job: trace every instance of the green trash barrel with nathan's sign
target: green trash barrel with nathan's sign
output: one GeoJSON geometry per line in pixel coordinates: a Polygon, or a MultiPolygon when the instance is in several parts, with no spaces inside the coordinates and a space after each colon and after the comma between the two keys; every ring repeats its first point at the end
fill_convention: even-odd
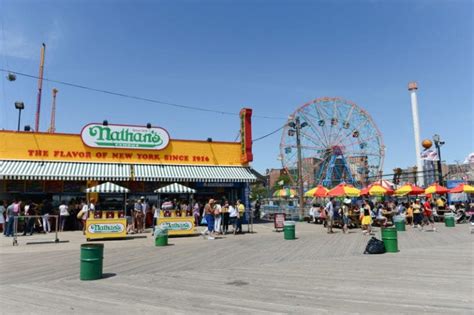
{"type": "Polygon", "coordinates": [[[445,213],[444,218],[445,226],[448,227],[455,227],[455,218],[454,214],[450,213],[446,214],[445,213]]]}
{"type": "Polygon", "coordinates": [[[295,238],[295,222],[293,221],[285,221],[284,224],[284,239],[287,240],[294,240],[295,238]]]}
{"type": "Polygon", "coordinates": [[[103,270],[103,260],[104,244],[81,244],[80,263],[80,280],[96,280],[102,278],[103,270]]]}
{"type": "Polygon", "coordinates": [[[381,229],[382,239],[383,240],[386,251],[387,252],[398,252],[398,250],[397,229],[394,227],[386,227],[388,228],[383,228],[381,229]]]}

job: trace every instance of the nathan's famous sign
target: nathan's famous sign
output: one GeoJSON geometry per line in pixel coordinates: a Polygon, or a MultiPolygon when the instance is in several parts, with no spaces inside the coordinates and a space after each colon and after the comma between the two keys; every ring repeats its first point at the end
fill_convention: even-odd
{"type": "Polygon", "coordinates": [[[167,147],[170,139],[167,131],[163,128],[151,127],[150,128],[137,126],[121,125],[88,124],[81,130],[81,137],[84,144],[90,147],[117,148],[142,149],[161,150],[167,147]]]}

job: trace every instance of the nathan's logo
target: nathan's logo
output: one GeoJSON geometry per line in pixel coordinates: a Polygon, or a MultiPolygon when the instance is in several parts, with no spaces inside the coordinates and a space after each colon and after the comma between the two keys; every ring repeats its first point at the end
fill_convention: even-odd
{"type": "Polygon", "coordinates": [[[165,222],[160,224],[161,227],[165,227],[169,230],[182,231],[192,230],[193,226],[194,225],[190,222],[186,221],[184,222],[165,222]]]}
{"type": "Polygon", "coordinates": [[[92,147],[120,148],[147,149],[160,150],[165,148],[169,142],[169,136],[166,130],[159,128],[151,128],[131,126],[121,125],[111,125],[89,124],[84,127],[81,133],[81,137],[85,145],[92,147]]]}
{"type": "Polygon", "coordinates": [[[97,234],[104,233],[120,233],[124,231],[124,225],[119,223],[113,224],[102,223],[100,224],[90,224],[88,227],[88,232],[91,233],[97,234]]]}

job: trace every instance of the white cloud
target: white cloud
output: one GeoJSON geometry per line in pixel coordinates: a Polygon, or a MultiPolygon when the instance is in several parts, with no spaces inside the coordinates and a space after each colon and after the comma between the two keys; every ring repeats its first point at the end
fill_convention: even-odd
{"type": "Polygon", "coordinates": [[[25,59],[36,59],[37,52],[38,48],[36,47],[34,42],[31,41],[27,38],[22,33],[11,31],[5,30],[0,38],[0,54],[7,57],[11,57],[25,59]]]}

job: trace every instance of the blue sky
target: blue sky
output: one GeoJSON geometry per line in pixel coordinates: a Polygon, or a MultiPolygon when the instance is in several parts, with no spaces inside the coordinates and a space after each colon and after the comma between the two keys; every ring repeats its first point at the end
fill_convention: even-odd
{"type": "MultiPolygon", "coordinates": [[[[95,1],[24,1],[0,0],[0,67],[34,75],[38,73],[39,52],[42,41],[47,44],[45,77],[169,102],[237,113],[241,107],[253,107],[255,115],[281,117],[277,119],[254,118],[254,139],[277,129],[296,108],[313,99],[325,96],[336,96],[351,100],[369,112],[382,133],[386,147],[385,170],[415,165],[415,159],[410,100],[406,84],[413,79],[419,83],[418,95],[422,140],[437,133],[446,141],[442,157],[449,162],[462,161],[473,149],[473,7],[472,1],[438,1],[434,0],[400,1],[95,1]]],[[[172,138],[234,141],[240,125],[237,116],[191,111],[103,94],[45,82],[42,101],[41,129],[46,130],[49,124],[52,87],[58,88],[56,128],[58,132],[78,133],[85,124],[107,119],[112,123],[143,124],[150,122],[168,129],[172,138]]],[[[22,115],[22,124],[34,125],[37,80],[21,77],[10,83],[1,72],[0,101],[0,128],[15,129],[17,124],[17,112],[12,104],[17,100],[25,101],[26,109],[22,115]]],[[[281,167],[278,158],[281,132],[254,144],[254,167],[263,173],[266,168],[281,167]]]]}

